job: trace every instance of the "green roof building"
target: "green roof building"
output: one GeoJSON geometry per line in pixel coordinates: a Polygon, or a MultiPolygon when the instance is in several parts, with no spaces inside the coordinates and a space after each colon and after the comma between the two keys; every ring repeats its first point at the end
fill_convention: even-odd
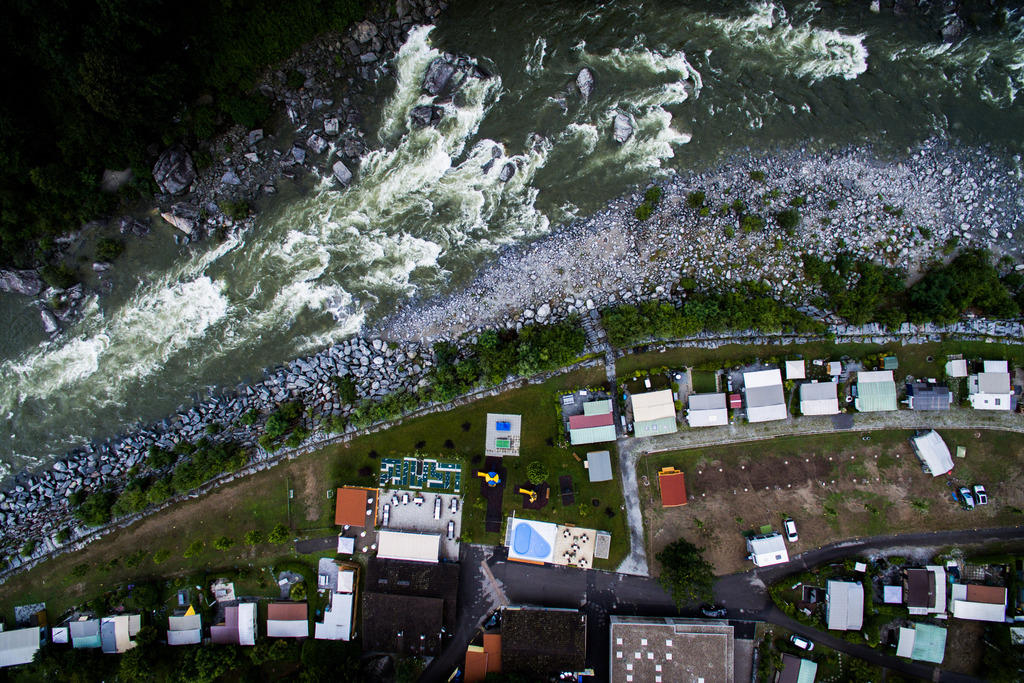
{"type": "Polygon", "coordinates": [[[857,397],[855,401],[855,408],[861,412],[871,412],[894,411],[898,409],[896,389],[892,370],[883,370],[881,371],[862,371],[857,373],[857,397]]]}
{"type": "Polygon", "coordinates": [[[924,661],[938,664],[943,661],[947,633],[947,629],[930,624],[918,623],[912,628],[900,627],[897,655],[920,661],[924,661]]]}

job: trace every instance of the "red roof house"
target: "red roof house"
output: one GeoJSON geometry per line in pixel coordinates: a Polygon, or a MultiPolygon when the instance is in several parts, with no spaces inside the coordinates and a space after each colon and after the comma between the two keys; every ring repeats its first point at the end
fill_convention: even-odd
{"type": "Polygon", "coordinates": [[[672,467],[662,468],[658,475],[663,507],[672,507],[686,505],[687,502],[684,473],[672,467]]]}

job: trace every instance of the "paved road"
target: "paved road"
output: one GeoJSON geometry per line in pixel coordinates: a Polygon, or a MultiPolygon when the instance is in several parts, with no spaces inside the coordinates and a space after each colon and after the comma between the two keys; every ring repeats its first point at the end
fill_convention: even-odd
{"type": "MultiPolygon", "coordinates": [[[[510,603],[582,608],[588,615],[588,664],[605,673],[608,661],[607,623],[609,614],[664,616],[700,616],[695,609],[678,611],[655,579],[596,570],[582,571],[564,567],[528,565],[504,560],[500,551],[490,556],[490,549],[472,547],[464,554],[460,591],[460,619],[459,628],[440,657],[435,660],[425,673],[422,681],[443,681],[463,660],[465,649],[485,617],[505,599],[510,603]],[[496,590],[486,572],[480,568],[484,560],[500,590],[496,590]]],[[[919,663],[909,663],[873,649],[842,640],[792,620],[773,605],[766,591],[766,585],[812,566],[856,556],[867,557],[887,550],[900,552],[908,546],[932,551],[950,545],[990,547],[999,544],[1024,551],[1024,527],[890,535],[841,542],[802,554],[785,564],[722,577],[715,584],[716,601],[727,608],[730,620],[758,620],[782,626],[817,642],[880,666],[925,679],[958,683],[975,679],[919,663]]]]}

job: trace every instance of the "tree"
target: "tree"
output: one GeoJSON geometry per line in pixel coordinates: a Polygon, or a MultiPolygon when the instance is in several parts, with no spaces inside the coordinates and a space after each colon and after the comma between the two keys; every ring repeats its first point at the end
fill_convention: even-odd
{"type": "Polygon", "coordinates": [[[225,551],[231,548],[235,543],[234,539],[225,535],[215,539],[213,544],[215,549],[221,551],[225,551]]]}
{"type": "Polygon", "coordinates": [[[270,543],[279,544],[287,543],[291,537],[291,531],[283,524],[279,522],[271,531],[267,539],[270,543]]]}
{"type": "Polygon", "coordinates": [[[677,608],[681,609],[687,604],[697,602],[710,602],[714,599],[712,589],[714,580],[713,567],[702,557],[702,549],[682,538],[665,547],[656,557],[662,568],[659,582],[672,596],[677,608]]]}
{"type": "Polygon", "coordinates": [[[546,481],[549,474],[547,467],[541,461],[531,461],[527,468],[527,476],[531,484],[538,485],[546,481]]]}
{"type": "Polygon", "coordinates": [[[262,531],[257,529],[254,529],[247,531],[244,537],[244,542],[250,546],[259,544],[264,542],[264,535],[262,531]]]}
{"type": "Polygon", "coordinates": [[[205,547],[205,543],[201,539],[196,539],[187,547],[182,556],[187,559],[195,556],[201,553],[205,547]]]}

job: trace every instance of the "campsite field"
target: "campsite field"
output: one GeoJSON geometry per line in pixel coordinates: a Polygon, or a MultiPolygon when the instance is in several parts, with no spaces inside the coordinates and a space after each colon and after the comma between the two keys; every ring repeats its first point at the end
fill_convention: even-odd
{"type": "Polygon", "coordinates": [[[646,476],[651,485],[640,487],[650,559],[667,544],[682,536],[705,548],[705,555],[720,575],[750,569],[743,534],[767,524],[780,531],[782,519],[791,515],[798,525],[799,541],[789,546],[791,556],[841,539],[917,531],[1023,525],[1024,517],[1024,442],[1019,435],[993,431],[945,430],[940,432],[953,453],[959,444],[967,447],[966,459],[956,459],[952,475],[936,477],[924,474],[909,445],[909,430],[872,431],[867,441],[862,433],[793,437],[648,455],[638,462],[638,477],[646,476]],[[661,508],[656,472],[667,465],[685,471],[688,505],[669,509],[661,508]],[[952,499],[947,481],[962,485],[985,484],[990,504],[965,512],[952,499]]]}
{"type": "MultiPolygon", "coordinates": [[[[65,554],[0,583],[0,615],[12,618],[14,604],[43,601],[54,619],[70,608],[126,584],[151,579],[167,581],[169,586],[195,584],[210,577],[252,570],[252,580],[241,579],[246,594],[274,596],[277,584],[263,580],[266,568],[290,561],[314,565],[321,554],[299,555],[293,543],[245,545],[243,539],[247,531],[258,530],[266,537],[277,524],[285,524],[297,539],[335,537],[333,490],[343,484],[376,486],[382,458],[422,453],[430,457],[463,462],[464,534],[474,542],[500,543],[499,534],[484,535],[478,482],[473,469],[484,445],[485,415],[489,412],[513,412],[523,414],[523,443],[520,457],[509,465],[510,483],[525,483],[525,468],[533,459],[546,462],[555,493],[559,474],[570,473],[578,485],[577,504],[564,509],[556,498],[544,510],[529,514],[535,518],[594,527],[612,532],[611,558],[597,563],[600,568],[615,568],[629,549],[619,480],[595,485],[587,483],[584,467],[572,458],[571,450],[559,447],[560,421],[557,406],[558,390],[597,384],[605,377],[600,369],[573,372],[446,411],[410,420],[401,425],[327,448],[236,481],[198,499],[187,501],[107,536],[79,551],[65,554]],[[235,543],[224,551],[214,549],[213,542],[224,535],[235,543]],[[186,559],[184,552],[197,540],[203,547],[186,559]],[[603,508],[610,507],[615,514],[608,519],[603,508]],[[600,507],[593,507],[591,499],[600,499],[600,507]]],[[[505,512],[521,508],[521,498],[509,486],[505,493],[505,512]]]]}

